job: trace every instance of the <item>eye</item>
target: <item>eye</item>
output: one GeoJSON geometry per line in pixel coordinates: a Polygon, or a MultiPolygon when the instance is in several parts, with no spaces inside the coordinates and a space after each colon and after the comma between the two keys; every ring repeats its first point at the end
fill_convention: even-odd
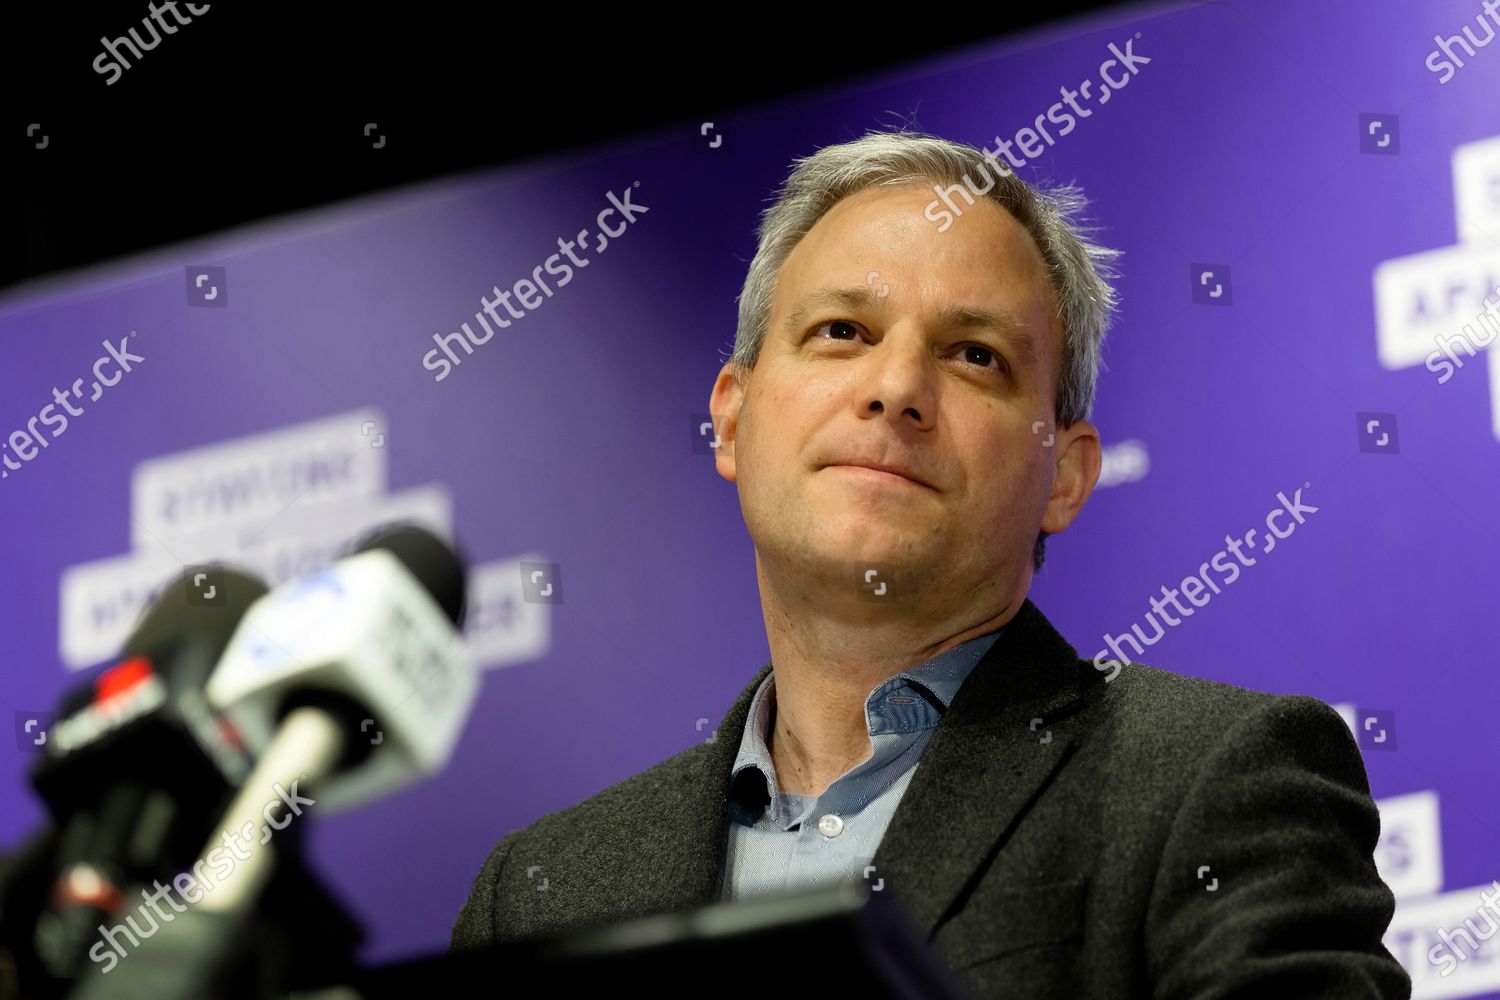
{"type": "MultiPolygon", "coordinates": [[[[826,328],[841,329],[852,333],[854,338],[857,340],[859,325],[850,321],[840,320],[832,320],[821,324],[813,330],[815,336],[826,328]]],[[[824,339],[846,339],[848,338],[836,336],[824,339]]]]}
{"type": "Polygon", "coordinates": [[[983,367],[991,367],[989,361],[994,361],[996,370],[1003,372],[1009,371],[1003,358],[992,349],[983,345],[971,343],[964,346],[963,353],[966,359],[983,367]],[[979,360],[973,359],[976,352],[979,356],[979,360]]]}

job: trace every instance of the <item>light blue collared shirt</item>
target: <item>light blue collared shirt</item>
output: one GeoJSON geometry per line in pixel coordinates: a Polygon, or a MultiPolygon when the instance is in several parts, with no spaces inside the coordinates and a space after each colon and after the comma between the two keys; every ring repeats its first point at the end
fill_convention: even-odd
{"type": "Polygon", "coordinates": [[[775,719],[774,667],[753,696],[731,780],[729,841],[722,898],[727,901],[863,878],[930,737],[964,680],[997,640],[1002,629],[969,640],[882,682],[866,697],[865,712],[874,755],[837,778],[818,797],[779,792],[769,746],[775,719]]]}

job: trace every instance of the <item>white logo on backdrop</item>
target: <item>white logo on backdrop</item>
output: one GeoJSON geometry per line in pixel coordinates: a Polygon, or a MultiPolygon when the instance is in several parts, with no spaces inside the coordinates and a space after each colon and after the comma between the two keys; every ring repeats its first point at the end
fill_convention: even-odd
{"type": "MultiPolygon", "coordinates": [[[[60,580],[59,653],[69,670],[90,667],[119,653],[141,611],[161,587],[178,576],[187,564],[222,561],[248,570],[273,586],[327,565],[360,536],[393,521],[415,522],[452,539],[452,497],[445,486],[431,483],[388,495],[384,417],[378,410],[365,409],[142,461],[133,470],[130,501],[131,551],[65,569],[60,580]]],[[[550,646],[550,605],[523,600],[521,562],[548,562],[542,553],[529,553],[470,567],[465,631],[475,664],[492,668],[541,658],[550,646]]]]}
{"type": "MultiPolygon", "coordinates": [[[[1380,875],[1396,897],[1396,908],[1383,943],[1408,971],[1413,979],[1412,1000],[1431,1000],[1489,995],[1500,986],[1500,934],[1485,940],[1459,933],[1467,919],[1482,931],[1487,925],[1481,906],[1486,889],[1494,896],[1493,885],[1485,884],[1445,892],[1438,792],[1427,790],[1377,800],[1381,829],[1373,858],[1380,875]],[[1471,952],[1467,943],[1471,938],[1478,947],[1471,952]]],[[[1352,703],[1333,704],[1357,741],[1357,722],[1360,713],[1352,703]]]]}
{"type": "Polygon", "coordinates": [[[1101,471],[1095,488],[1103,488],[1142,480],[1147,475],[1150,465],[1146,443],[1138,439],[1127,439],[1101,448],[1101,471]]]}
{"type": "Polygon", "coordinates": [[[1421,364],[1446,379],[1466,363],[1478,366],[1480,353],[1487,356],[1493,433],[1500,440],[1500,351],[1494,350],[1478,317],[1485,312],[1486,299],[1495,300],[1500,282],[1500,137],[1457,146],[1452,158],[1457,244],[1381,262],[1373,271],[1379,361],[1387,370],[1398,370],[1421,364]]]}

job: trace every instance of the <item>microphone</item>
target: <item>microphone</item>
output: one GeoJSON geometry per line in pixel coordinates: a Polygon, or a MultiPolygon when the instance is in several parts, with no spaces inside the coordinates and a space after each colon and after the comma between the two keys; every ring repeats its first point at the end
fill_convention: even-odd
{"type": "MultiPolygon", "coordinates": [[[[74,1000],[148,996],[156,1000],[199,996],[256,949],[246,947],[261,914],[280,908],[286,922],[303,917],[287,898],[302,878],[287,869],[280,841],[271,843],[272,830],[284,830],[303,804],[334,812],[382,795],[445,766],[475,700],[478,682],[460,630],[466,604],[464,563],[448,544],[424,529],[399,525],[376,533],[333,566],[289,582],[256,600],[245,613],[206,684],[207,701],[234,723],[256,764],[213,830],[252,830],[236,863],[149,942],[150,965],[133,964],[106,980],[107,968],[80,978],[74,1000]],[[267,895],[266,883],[274,878],[280,885],[267,895]]],[[[218,846],[210,837],[204,855],[218,846]]]]}
{"type": "MultiPolygon", "coordinates": [[[[336,812],[384,795],[446,765],[477,695],[478,679],[460,629],[466,606],[466,570],[456,551],[431,532],[413,525],[382,529],[330,567],[288,583],[255,602],[236,631],[207,686],[208,701],[233,721],[257,760],[256,768],[224,819],[226,829],[259,822],[276,788],[290,788],[295,803],[299,784],[317,789],[313,801],[320,811],[336,812]]],[[[270,851],[260,851],[235,871],[233,884],[199,905],[220,912],[248,908],[269,872],[270,851]]]]}
{"type": "Polygon", "coordinates": [[[211,708],[205,693],[206,682],[250,605],[268,592],[262,581],[229,567],[191,567],[163,588],[139,620],[119,660],[67,695],[49,737],[46,756],[33,768],[32,783],[52,817],[55,833],[46,837],[45,870],[56,874],[49,892],[22,905],[7,891],[6,937],[19,937],[17,918],[36,921],[29,955],[52,976],[70,980],[87,964],[87,949],[97,926],[131,905],[126,888],[170,876],[191,860],[211,830],[209,824],[251,772],[251,762],[236,731],[211,708]]]}

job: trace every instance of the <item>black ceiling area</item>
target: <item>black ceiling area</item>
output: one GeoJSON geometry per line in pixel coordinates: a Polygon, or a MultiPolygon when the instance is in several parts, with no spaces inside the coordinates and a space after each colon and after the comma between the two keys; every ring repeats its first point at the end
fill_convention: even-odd
{"type": "Polygon", "coordinates": [[[583,148],[640,132],[720,116],[877,73],[1047,23],[1085,17],[1112,4],[1073,0],[974,15],[970,7],[901,17],[844,6],[825,12],[686,11],[672,16],[637,14],[616,6],[573,10],[437,4],[378,8],[364,5],[177,4],[182,19],[150,50],[118,69],[104,43],[142,28],[155,5],[143,2],[102,5],[29,4],[5,13],[8,48],[0,72],[6,98],[0,126],[0,288],[248,222],[414,181],[583,148]],[[360,123],[376,121],[399,141],[371,157],[360,123]]]}

